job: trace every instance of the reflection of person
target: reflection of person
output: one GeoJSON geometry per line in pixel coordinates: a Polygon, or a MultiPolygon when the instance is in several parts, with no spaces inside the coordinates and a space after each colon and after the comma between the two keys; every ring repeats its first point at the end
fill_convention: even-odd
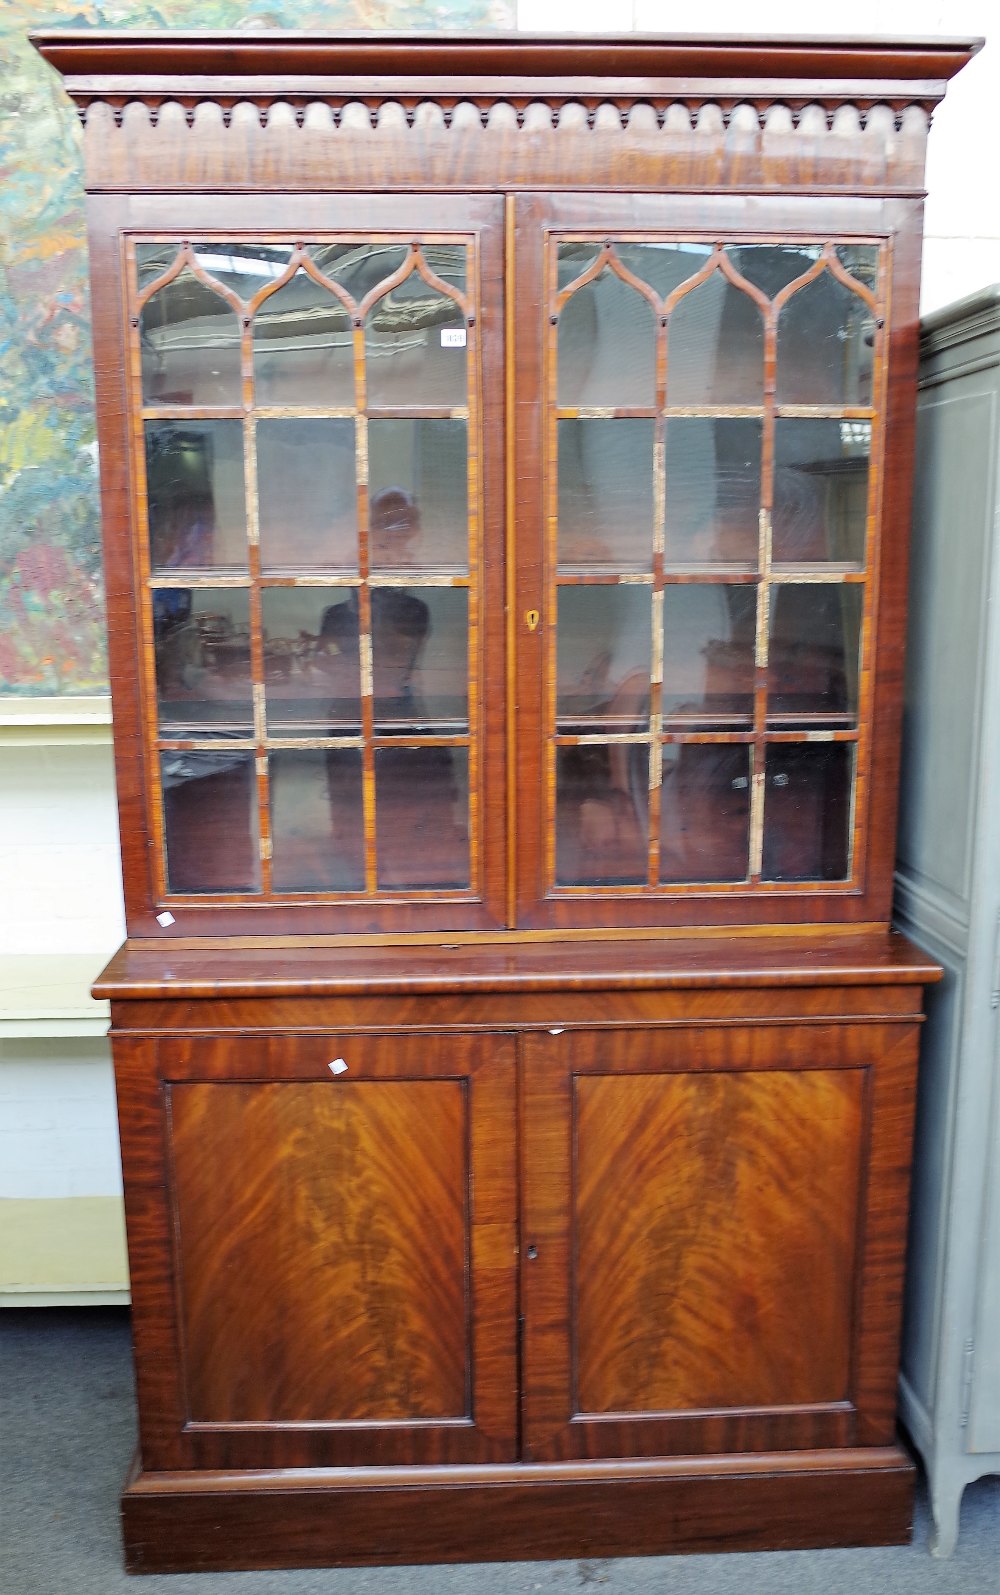
{"type": "MultiPolygon", "coordinates": [[[[422,651],[430,631],[430,611],[424,601],[398,587],[375,587],[371,589],[371,621],[375,711],[381,730],[387,730],[386,721],[413,719],[417,709],[414,680],[422,651]]],[[[400,488],[390,488],[376,495],[372,503],[370,520],[371,565],[391,569],[406,564],[409,546],[419,531],[420,517],[416,502],[400,488]]],[[[360,622],[358,590],[353,588],[346,600],[330,607],[323,613],[320,636],[328,651],[357,661],[360,622]]],[[[334,709],[334,721],[342,716],[334,709]]]]}
{"type": "MultiPolygon", "coordinates": [[[[215,526],[214,496],[207,489],[192,489],[165,504],[150,505],[151,531],[151,558],[154,571],[190,570],[210,567],[212,563],[212,543],[215,526]]],[[[157,588],[153,594],[154,633],[157,639],[191,617],[192,595],[189,588],[157,588]]]]}
{"type": "MultiPolygon", "coordinates": [[[[460,884],[467,879],[467,843],[454,818],[458,794],[452,752],[446,747],[377,748],[375,762],[379,885],[402,887],[460,884]]],[[[419,735],[417,722],[424,716],[416,684],[420,660],[431,629],[430,610],[422,599],[398,586],[375,586],[370,588],[371,620],[372,686],[376,735],[419,735]]],[[[420,513],[415,500],[401,488],[391,486],[373,497],[370,514],[370,563],[374,570],[399,571],[411,562],[410,548],[420,529],[420,513]]],[[[351,749],[331,749],[327,755],[327,776],[335,837],[352,830],[351,845],[362,849],[357,756],[351,749]]],[[[358,590],[353,588],[346,599],[323,612],[320,636],[330,653],[354,664],[359,658],[360,616],[358,590]]],[[[344,700],[331,703],[331,732],[346,729],[344,700]]]]}

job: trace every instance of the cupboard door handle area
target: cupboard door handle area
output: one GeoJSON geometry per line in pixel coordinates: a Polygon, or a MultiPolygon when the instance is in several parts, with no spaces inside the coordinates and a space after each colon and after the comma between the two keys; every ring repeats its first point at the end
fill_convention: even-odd
{"type": "Polygon", "coordinates": [[[526,1254],[527,1260],[532,1261],[536,1260],[538,1256],[538,1251],[537,1246],[533,1244],[529,1244],[526,1249],[526,1254]]]}

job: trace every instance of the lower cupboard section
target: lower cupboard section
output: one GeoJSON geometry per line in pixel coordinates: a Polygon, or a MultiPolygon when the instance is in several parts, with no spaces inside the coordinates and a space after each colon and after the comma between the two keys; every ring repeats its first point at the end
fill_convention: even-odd
{"type": "Polygon", "coordinates": [[[907,1536],[913,1468],[894,1444],[895,1379],[917,1028],[912,1016],[883,1014],[844,1020],[573,1026],[488,1032],[451,1029],[115,1033],[134,1298],[142,1459],[122,1498],[127,1555],[135,1571],[622,1554],[698,1549],[889,1543],[907,1536]]]}

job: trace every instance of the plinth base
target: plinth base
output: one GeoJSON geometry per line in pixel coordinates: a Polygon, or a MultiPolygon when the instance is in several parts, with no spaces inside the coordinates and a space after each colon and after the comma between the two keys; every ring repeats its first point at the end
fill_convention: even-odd
{"type": "Polygon", "coordinates": [[[151,1473],[134,1464],[122,1498],[126,1566],[135,1573],[552,1559],[899,1544],[910,1538],[915,1467],[905,1453],[895,1446],[847,1450],[589,1463],[465,1467],[151,1473]]]}

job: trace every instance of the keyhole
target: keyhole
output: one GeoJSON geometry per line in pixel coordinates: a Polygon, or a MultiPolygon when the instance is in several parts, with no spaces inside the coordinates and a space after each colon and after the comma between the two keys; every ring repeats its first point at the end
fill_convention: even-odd
{"type": "Polygon", "coordinates": [[[537,1247],[533,1244],[529,1244],[526,1250],[526,1255],[528,1260],[535,1260],[538,1255],[537,1247]]]}

